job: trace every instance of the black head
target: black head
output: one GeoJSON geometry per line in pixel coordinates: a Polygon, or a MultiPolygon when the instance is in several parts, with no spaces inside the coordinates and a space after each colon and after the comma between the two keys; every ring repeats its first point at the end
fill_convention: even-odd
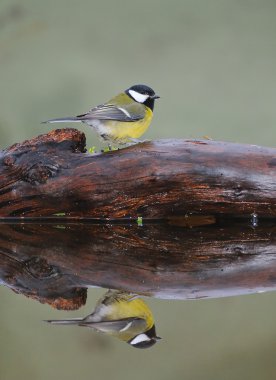
{"type": "Polygon", "coordinates": [[[154,345],[157,341],[161,339],[161,338],[156,335],[155,325],[153,325],[152,328],[145,332],[137,335],[129,341],[127,342],[130,344],[134,347],[137,348],[149,348],[154,345]]]}
{"type": "Polygon", "coordinates": [[[148,108],[149,107],[152,111],[154,107],[154,101],[159,98],[159,96],[155,94],[154,90],[151,88],[145,85],[134,85],[126,90],[125,93],[131,97],[134,100],[139,103],[145,104],[148,108]]]}

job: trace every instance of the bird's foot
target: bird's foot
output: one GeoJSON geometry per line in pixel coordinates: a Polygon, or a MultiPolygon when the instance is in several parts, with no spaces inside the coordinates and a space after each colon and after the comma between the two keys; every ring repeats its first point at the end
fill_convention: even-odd
{"type": "Polygon", "coordinates": [[[107,153],[107,152],[119,150],[119,148],[117,147],[111,146],[110,144],[106,147],[105,147],[100,151],[103,153],[107,153]]]}

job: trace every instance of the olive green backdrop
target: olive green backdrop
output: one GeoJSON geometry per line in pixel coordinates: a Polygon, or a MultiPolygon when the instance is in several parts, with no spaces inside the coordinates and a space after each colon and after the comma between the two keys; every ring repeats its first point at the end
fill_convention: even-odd
{"type": "MultiPolygon", "coordinates": [[[[48,131],[54,126],[39,124],[45,119],[82,113],[135,83],[145,83],[153,87],[162,98],[156,104],[154,120],[144,138],[199,138],[206,135],[216,139],[275,146],[276,100],[276,2],[272,0],[176,0],[104,1],[82,0],[23,0],[0,0],[0,148],[48,131]]],[[[62,380],[85,379],[202,379],[206,380],[235,379],[273,379],[276,375],[275,352],[276,348],[275,293],[216,300],[204,300],[192,302],[149,300],[156,317],[158,332],[164,339],[150,350],[141,351],[81,328],[59,328],[43,324],[42,319],[84,315],[91,310],[96,299],[103,291],[93,289],[89,291],[88,305],[75,313],[59,312],[0,287],[0,380],[9,380],[23,378],[44,380],[54,378],[62,380]]],[[[89,146],[99,144],[95,135],[88,127],[80,126],[87,135],[89,146]]]]}

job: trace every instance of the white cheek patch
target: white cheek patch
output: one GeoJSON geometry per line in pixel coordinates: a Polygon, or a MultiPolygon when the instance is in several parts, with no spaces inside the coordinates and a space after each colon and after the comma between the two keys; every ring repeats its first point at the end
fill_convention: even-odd
{"type": "Polygon", "coordinates": [[[138,102],[140,103],[144,103],[149,97],[149,95],[141,94],[133,90],[129,90],[129,94],[138,102]]]}
{"type": "Polygon", "coordinates": [[[149,341],[150,341],[150,338],[145,334],[140,334],[136,336],[130,343],[132,345],[134,345],[142,342],[149,341]]]}

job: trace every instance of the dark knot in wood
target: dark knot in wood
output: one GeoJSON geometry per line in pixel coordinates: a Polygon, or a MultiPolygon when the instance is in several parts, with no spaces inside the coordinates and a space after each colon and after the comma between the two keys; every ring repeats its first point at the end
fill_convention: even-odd
{"type": "Polygon", "coordinates": [[[46,183],[48,179],[49,178],[53,177],[58,171],[59,167],[58,165],[49,165],[51,164],[44,165],[41,163],[36,163],[30,167],[22,177],[23,180],[32,184],[33,185],[37,185],[46,183]]]}
{"type": "Polygon", "coordinates": [[[14,165],[15,159],[14,157],[10,156],[5,156],[3,160],[3,162],[5,166],[12,167],[14,165]]]}
{"type": "Polygon", "coordinates": [[[26,268],[28,271],[30,275],[37,279],[45,279],[55,277],[59,275],[59,270],[55,267],[49,264],[48,263],[46,259],[39,257],[32,257],[29,259],[22,263],[26,268]]]}

